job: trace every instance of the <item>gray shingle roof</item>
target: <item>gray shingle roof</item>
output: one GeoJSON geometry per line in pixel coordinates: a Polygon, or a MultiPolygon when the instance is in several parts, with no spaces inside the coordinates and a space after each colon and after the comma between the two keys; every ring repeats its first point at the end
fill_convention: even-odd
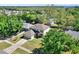
{"type": "Polygon", "coordinates": [[[23,23],[23,28],[28,29],[32,27],[30,26],[34,26],[32,24],[28,23],[23,23]]]}
{"type": "Polygon", "coordinates": [[[33,30],[28,30],[30,31],[26,31],[24,35],[24,38],[29,39],[36,34],[34,32],[33,30]]]}
{"type": "Polygon", "coordinates": [[[35,24],[32,28],[32,29],[37,30],[43,31],[49,28],[49,26],[42,24],[35,24]]]}
{"type": "Polygon", "coordinates": [[[3,51],[0,51],[0,54],[9,54],[3,51]]]}

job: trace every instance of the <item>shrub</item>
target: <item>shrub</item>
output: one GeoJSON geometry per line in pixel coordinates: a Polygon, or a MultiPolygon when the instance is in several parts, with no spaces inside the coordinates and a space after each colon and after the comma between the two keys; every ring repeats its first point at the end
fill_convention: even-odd
{"type": "Polygon", "coordinates": [[[78,40],[74,40],[75,45],[71,46],[73,47],[71,51],[72,54],[79,54],[79,40],[77,39],[78,40]]]}
{"type": "Polygon", "coordinates": [[[74,30],[79,31],[79,19],[77,19],[74,21],[73,28],[74,26],[74,30]]]}

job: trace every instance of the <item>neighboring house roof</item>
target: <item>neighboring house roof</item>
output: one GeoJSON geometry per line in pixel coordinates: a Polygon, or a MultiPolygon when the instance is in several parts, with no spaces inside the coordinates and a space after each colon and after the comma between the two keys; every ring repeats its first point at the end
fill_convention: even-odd
{"type": "Polygon", "coordinates": [[[55,19],[54,18],[50,18],[49,21],[54,21],[55,19]]]}
{"type": "Polygon", "coordinates": [[[54,21],[48,21],[48,24],[55,24],[54,21]]]}
{"type": "Polygon", "coordinates": [[[24,39],[25,38],[29,39],[36,34],[34,32],[33,30],[28,30],[30,31],[26,31],[24,35],[24,39]]]}
{"type": "Polygon", "coordinates": [[[23,28],[28,29],[32,27],[33,25],[29,23],[23,23],[23,28]]]}
{"type": "Polygon", "coordinates": [[[54,19],[49,19],[48,24],[50,26],[59,26],[55,23],[54,19]]]}
{"type": "Polygon", "coordinates": [[[38,31],[43,31],[51,27],[48,26],[43,24],[36,24],[31,28],[38,31]]]}
{"type": "Polygon", "coordinates": [[[3,51],[0,51],[0,54],[9,54],[3,51]]]}
{"type": "Polygon", "coordinates": [[[48,24],[53,25],[58,25],[54,23],[56,22],[52,21],[49,21],[48,24]]]}

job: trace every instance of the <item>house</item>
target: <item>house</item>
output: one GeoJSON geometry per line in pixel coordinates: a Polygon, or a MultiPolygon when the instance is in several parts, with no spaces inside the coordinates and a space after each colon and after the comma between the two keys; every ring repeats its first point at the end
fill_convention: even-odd
{"type": "Polygon", "coordinates": [[[43,35],[47,35],[46,34],[50,29],[50,27],[46,25],[42,24],[35,24],[35,25],[31,27],[35,32],[37,34],[38,33],[39,35],[39,33],[43,35]]]}
{"type": "Polygon", "coordinates": [[[23,36],[24,39],[32,39],[30,40],[34,39],[35,34],[33,30],[28,30],[30,31],[26,31],[23,36]]]}
{"type": "Polygon", "coordinates": [[[33,25],[29,23],[23,23],[23,27],[24,31],[26,31],[30,29],[33,25]]]}
{"type": "Polygon", "coordinates": [[[55,23],[55,19],[49,19],[48,24],[47,25],[55,27],[59,26],[55,23]]]}
{"type": "Polygon", "coordinates": [[[9,16],[13,13],[12,12],[11,10],[4,10],[4,14],[5,14],[9,16]]]}
{"type": "Polygon", "coordinates": [[[12,11],[12,15],[18,15],[20,13],[18,12],[20,11],[14,10],[12,11]]]}
{"type": "Polygon", "coordinates": [[[52,21],[49,21],[47,25],[54,27],[57,27],[58,25],[54,23],[56,22],[52,21]]]}

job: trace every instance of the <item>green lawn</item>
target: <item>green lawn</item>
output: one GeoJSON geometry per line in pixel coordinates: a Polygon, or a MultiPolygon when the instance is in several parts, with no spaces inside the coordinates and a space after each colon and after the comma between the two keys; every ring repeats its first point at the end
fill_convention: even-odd
{"type": "Polygon", "coordinates": [[[27,54],[29,53],[19,48],[12,53],[13,54],[27,54]]]}
{"type": "Polygon", "coordinates": [[[11,47],[11,45],[5,42],[1,42],[0,45],[0,50],[2,50],[9,47],[10,45],[11,47]]]}
{"type": "Polygon", "coordinates": [[[22,45],[22,47],[26,48],[32,51],[32,50],[36,48],[39,48],[43,45],[39,44],[41,43],[41,40],[42,38],[38,39],[34,39],[30,41],[29,41],[22,45]]]}

